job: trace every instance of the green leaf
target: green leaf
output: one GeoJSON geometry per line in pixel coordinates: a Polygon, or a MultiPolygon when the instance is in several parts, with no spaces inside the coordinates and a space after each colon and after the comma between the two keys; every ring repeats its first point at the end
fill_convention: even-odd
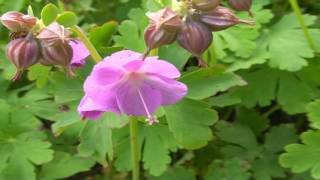
{"type": "Polygon", "coordinates": [[[283,106],[283,109],[287,111],[290,115],[291,114],[306,112],[306,107],[309,102],[313,99],[314,95],[313,96],[313,91],[310,86],[310,85],[305,82],[298,77],[293,74],[287,73],[281,73],[280,76],[279,88],[277,96],[279,104],[283,106]]]}
{"type": "Polygon", "coordinates": [[[112,38],[112,35],[116,32],[118,24],[114,21],[110,21],[105,23],[101,26],[96,26],[91,29],[90,30],[90,40],[93,44],[93,45],[99,49],[103,47],[107,47],[109,44],[112,38]]]}
{"type": "Polygon", "coordinates": [[[28,79],[32,81],[36,81],[36,85],[38,88],[42,88],[43,87],[47,84],[51,67],[45,66],[39,65],[41,64],[36,64],[29,68],[28,75],[28,79]]]}
{"type": "Polygon", "coordinates": [[[60,179],[68,177],[80,172],[87,171],[95,164],[94,160],[90,158],[83,158],[75,156],[71,156],[70,154],[64,152],[56,151],[53,160],[43,165],[39,174],[39,178],[43,180],[49,180],[60,179]]]}
{"type": "Polygon", "coordinates": [[[211,96],[214,95],[219,92],[228,90],[230,88],[236,86],[241,86],[246,85],[246,82],[243,80],[238,76],[232,73],[225,73],[220,71],[222,70],[215,68],[202,68],[200,69],[186,74],[179,79],[188,86],[188,92],[187,97],[194,99],[203,99],[211,96]]]}
{"type": "Polygon", "coordinates": [[[177,146],[175,142],[172,134],[169,130],[167,126],[162,125],[158,124],[160,125],[153,126],[149,126],[145,128],[144,136],[145,140],[142,159],[144,163],[144,168],[148,170],[149,170],[150,174],[155,176],[159,176],[160,175],[166,170],[169,163],[171,162],[170,151],[175,151],[177,150],[177,146]]]}
{"type": "Polygon", "coordinates": [[[254,176],[255,180],[270,180],[278,178],[284,178],[287,176],[286,175],[283,168],[282,169],[278,162],[278,155],[274,154],[263,154],[260,158],[255,160],[252,164],[253,178],[254,176]]]}
{"type": "Polygon", "coordinates": [[[172,168],[167,171],[162,175],[158,177],[152,177],[151,180],[196,180],[196,178],[192,171],[183,167],[177,166],[179,167],[176,167],[172,168]]]}
{"type": "Polygon", "coordinates": [[[103,120],[95,121],[87,121],[85,126],[82,130],[80,136],[80,143],[78,149],[79,151],[79,155],[85,157],[93,157],[100,163],[104,166],[107,166],[107,153],[111,161],[113,158],[113,153],[112,134],[112,130],[109,128],[106,120],[102,119],[103,120]]]}
{"type": "Polygon", "coordinates": [[[216,135],[222,140],[226,142],[234,144],[239,145],[249,150],[254,150],[258,146],[255,135],[252,130],[248,127],[240,124],[232,124],[222,121],[220,121],[216,126],[217,130],[216,135]]]}
{"type": "Polygon", "coordinates": [[[304,132],[301,136],[302,144],[292,144],[288,145],[285,147],[286,153],[282,154],[280,157],[280,163],[283,167],[288,168],[289,168],[295,173],[299,173],[304,172],[310,169],[312,177],[319,179],[320,177],[320,146],[319,142],[320,136],[320,132],[318,131],[306,131],[308,132],[304,132]]]}
{"type": "Polygon", "coordinates": [[[135,9],[131,9],[128,16],[129,16],[131,20],[126,20],[122,22],[118,29],[120,34],[119,36],[115,36],[114,39],[116,43],[116,45],[124,47],[124,48],[134,50],[139,52],[143,52],[147,49],[146,48],[143,38],[144,28],[148,25],[148,21],[146,16],[145,15],[145,11],[139,8],[133,8],[135,9]]]}
{"type": "Polygon", "coordinates": [[[50,3],[48,4],[42,9],[41,14],[41,19],[46,26],[50,24],[54,21],[55,21],[60,11],[59,10],[54,4],[50,3]]]}
{"type": "Polygon", "coordinates": [[[57,19],[56,20],[58,23],[66,27],[70,27],[76,25],[78,22],[78,18],[76,14],[70,11],[66,11],[58,15],[57,19]]]}
{"type": "Polygon", "coordinates": [[[293,126],[283,125],[279,125],[281,126],[276,126],[272,127],[270,131],[266,134],[265,144],[264,145],[267,151],[276,153],[282,151],[283,151],[284,146],[290,144],[290,143],[294,143],[298,140],[298,136],[296,135],[295,130],[293,126]]]}
{"type": "Polygon", "coordinates": [[[118,29],[121,36],[115,36],[114,39],[117,44],[118,45],[122,46],[128,49],[134,50],[140,52],[144,52],[146,48],[144,42],[139,35],[138,27],[136,23],[134,21],[128,20],[126,20],[122,22],[118,29]]]}
{"type": "Polygon", "coordinates": [[[185,99],[174,105],[168,106],[164,108],[165,110],[166,116],[170,130],[173,134],[178,143],[179,144],[188,149],[195,149],[200,148],[206,145],[208,141],[212,140],[212,132],[209,126],[213,125],[218,119],[216,111],[210,109],[209,105],[203,102],[189,99],[185,99]]]}
{"type": "Polygon", "coordinates": [[[307,107],[308,115],[307,113],[309,121],[312,123],[312,127],[314,127],[318,129],[320,129],[320,100],[315,100],[317,101],[311,102],[310,105],[309,103],[307,107]]]}
{"type": "Polygon", "coordinates": [[[207,180],[234,180],[236,176],[236,180],[249,180],[251,174],[247,171],[248,169],[247,165],[246,167],[246,162],[242,162],[241,160],[237,159],[232,159],[230,160],[223,160],[225,161],[220,160],[216,160],[214,161],[209,165],[207,174],[206,174],[204,179],[207,180]]]}
{"type": "MultiPolygon", "coordinates": [[[[285,16],[277,23],[271,27],[268,31],[263,34],[267,39],[266,44],[267,42],[267,47],[269,51],[270,57],[269,65],[272,67],[280,69],[280,70],[297,71],[308,65],[307,58],[311,58],[314,57],[314,51],[309,47],[304,35],[300,28],[300,26],[298,23],[294,14],[290,14],[285,16]]],[[[314,24],[316,17],[307,15],[303,15],[307,26],[314,24]]]]}
{"type": "Polygon", "coordinates": [[[14,180],[25,179],[36,180],[35,169],[34,165],[40,165],[50,161],[53,157],[53,152],[50,148],[51,144],[45,141],[46,137],[43,132],[38,131],[38,120],[33,118],[29,119],[27,117],[18,121],[11,119],[0,119],[1,124],[0,131],[0,155],[0,179],[10,179],[14,180]],[[18,122],[23,121],[23,124],[18,122]]]}
{"type": "Polygon", "coordinates": [[[273,99],[275,99],[276,94],[277,76],[276,72],[274,70],[267,68],[261,68],[251,72],[248,71],[241,74],[243,78],[248,84],[248,85],[237,89],[235,93],[239,97],[241,98],[243,104],[247,107],[252,107],[256,105],[265,106],[269,105],[273,99]]]}
{"type": "Polygon", "coordinates": [[[243,125],[245,125],[251,128],[251,129],[256,135],[260,135],[260,133],[261,133],[269,127],[269,123],[268,119],[262,116],[256,111],[254,109],[240,108],[237,111],[237,122],[238,122],[243,125]]]}
{"type": "Polygon", "coordinates": [[[162,59],[163,59],[168,61],[174,65],[180,70],[182,70],[186,64],[191,54],[187,51],[181,48],[178,44],[174,43],[174,44],[163,46],[160,48],[159,49],[159,58],[162,59]]]}

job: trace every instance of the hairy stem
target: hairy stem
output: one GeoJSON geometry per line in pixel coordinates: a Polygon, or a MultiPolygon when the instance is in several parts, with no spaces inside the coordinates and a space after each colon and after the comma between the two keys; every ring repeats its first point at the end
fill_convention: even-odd
{"type": "Polygon", "coordinates": [[[311,48],[315,51],[316,51],[316,47],[314,42],[305,23],[303,16],[303,15],[300,8],[298,3],[297,0],[289,0],[291,6],[295,14],[296,15],[299,22],[302,30],[303,30],[304,35],[306,39],[307,40],[310,47],[311,48]]]}
{"type": "Polygon", "coordinates": [[[139,180],[140,173],[140,169],[139,165],[140,157],[138,141],[138,122],[137,117],[131,116],[129,120],[130,120],[130,136],[131,150],[132,168],[132,180],[139,180]]]}
{"type": "Polygon", "coordinates": [[[78,36],[80,40],[86,47],[89,51],[93,59],[96,63],[100,62],[102,59],[102,58],[94,46],[90,41],[82,30],[79,26],[74,26],[70,28],[72,29],[72,30],[77,33],[78,36]]]}

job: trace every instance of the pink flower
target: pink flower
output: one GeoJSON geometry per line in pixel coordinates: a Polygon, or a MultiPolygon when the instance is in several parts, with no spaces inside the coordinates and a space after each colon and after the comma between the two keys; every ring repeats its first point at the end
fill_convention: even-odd
{"type": "Polygon", "coordinates": [[[73,53],[72,59],[70,65],[72,67],[78,68],[79,67],[83,67],[85,64],[85,60],[90,54],[89,52],[82,42],[77,40],[71,40],[69,43],[70,46],[72,47],[73,53]]]}
{"type": "Polygon", "coordinates": [[[135,116],[146,116],[150,125],[158,121],[153,114],[161,105],[174,104],[185,96],[187,92],[187,88],[186,85],[174,79],[180,77],[180,73],[175,66],[165,61],[157,59],[157,57],[149,57],[142,61],[142,54],[127,50],[125,50],[113,54],[105,59],[94,67],[92,73],[85,81],[84,86],[85,95],[81,101],[78,110],[84,118],[97,119],[103,112],[110,111],[119,114],[123,114],[135,116]]]}

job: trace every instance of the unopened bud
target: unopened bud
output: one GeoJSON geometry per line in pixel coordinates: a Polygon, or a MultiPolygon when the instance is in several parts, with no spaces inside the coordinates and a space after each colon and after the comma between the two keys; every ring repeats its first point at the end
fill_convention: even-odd
{"type": "Polygon", "coordinates": [[[67,43],[69,42],[63,42],[61,41],[54,44],[47,43],[43,41],[41,41],[42,53],[42,58],[40,61],[42,64],[47,65],[56,65],[69,66],[73,54],[72,47],[67,43]]]}
{"type": "Polygon", "coordinates": [[[70,37],[71,33],[67,30],[64,27],[64,26],[57,24],[59,23],[53,22],[55,23],[51,23],[48,27],[42,29],[38,36],[36,37],[47,44],[55,44],[56,42],[60,43],[61,42],[66,42],[70,40],[70,37]]]}
{"type": "Polygon", "coordinates": [[[254,25],[254,22],[250,21],[242,20],[237,17],[236,16],[230,9],[220,6],[213,10],[215,11],[203,12],[201,13],[199,19],[200,17],[200,21],[207,25],[212,31],[219,31],[223,30],[240,23],[244,24],[253,25],[254,25]]]}
{"type": "Polygon", "coordinates": [[[208,11],[213,10],[219,5],[220,1],[221,0],[192,0],[192,4],[193,8],[203,11],[208,11]]]}
{"type": "Polygon", "coordinates": [[[11,31],[13,32],[17,32],[28,31],[36,24],[37,20],[37,18],[33,16],[23,14],[19,12],[11,11],[2,15],[0,18],[2,24],[11,31]]]}
{"type": "Polygon", "coordinates": [[[192,53],[193,55],[200,56],[210,45],[213,39],[211,31],[204,25],[202,23],[195,21],[190,18],[189,17],[183,25],[179,33],[178,34],[177,40],[180,45],[185,49],[192,53]]]}
{"type": "Polygon", "coordinates": [[[173,10],[169,8],[165,8],[149,15],[148,16],[150,20],[150,24],[146,29],[144,35],[145,41],[149,50],[152,49],[160,47],[160,46],[173,43],[176,37],[177,32],[181,26],[182,22],[178,14],[173,11],[173,10]]]}
{"type": "Polygon", "coordinates": [[[252,13],[250,11],[252,4],[252,0],[228,0],[228,2],[233,9],[240,11],[248,11],[251,16],[252,16],[252,13]]]}
{"type": "Polygon", "coordinates": [[[10,42],[7,47],[7,55],[11,62],[15,65],[16,69],[16,73],[14,77],[13,78],[14,81],[18,79],[19,79],[23,72],[25,70],[32,65],[38,62],[40,53],[40,50],[39,45],[37,41],[32,35],[33,34],[28,34],[25,38],[21,38],[15,39],[10,42]]]}

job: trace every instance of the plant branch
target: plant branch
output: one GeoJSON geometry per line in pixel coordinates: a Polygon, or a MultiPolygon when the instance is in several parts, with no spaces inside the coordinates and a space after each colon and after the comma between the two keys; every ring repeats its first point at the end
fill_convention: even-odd
{"type": "Polygon", "coordinates": [[[129,116],[130,130],[130,136],[131,150],[132,168],[132,180],[139,180],[140,172],[139,162],[140,160],[140,155],[138,141],[138,122],[137,117],[131,116],[130,118],[129,116]]]}
{"type": "Polygon", "coordinates": [[[100,62],[102,59],[102,58],[94,46],[79,26],[75,26],[71,27],[72,30],[77,33],[78,36],[80,40],[86,47],[89,51],[92,57],[95,62],[96,63],[100,62]]]}
{"type": "Polygon", "coordinates": [[[300,24],[301,28],[303,31],[305,37],[308,42],[308,43],[310,47],[311,48],[315,51],[317,51],[315,44],[311,36],[307,26],[306,25],[304,20],[303,15],[300,8],[298,3],[297,0],[289,0],[291,6],[300,24]]]}

